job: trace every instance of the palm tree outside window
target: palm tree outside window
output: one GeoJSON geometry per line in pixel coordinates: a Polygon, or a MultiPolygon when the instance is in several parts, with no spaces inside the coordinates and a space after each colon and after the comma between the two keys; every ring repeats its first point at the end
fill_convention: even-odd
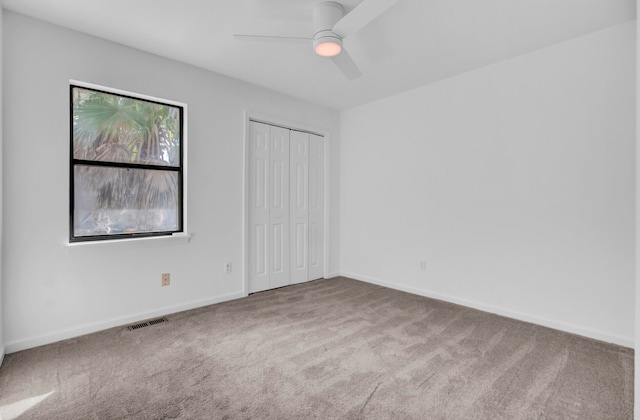
{"type": "Polygon", "coordinates": [[[71,84],[70,230],[70,242],[167,235],[183,232],[183,134],[184,106],[178,103],[140,97],[130,94],[71,84]]]}

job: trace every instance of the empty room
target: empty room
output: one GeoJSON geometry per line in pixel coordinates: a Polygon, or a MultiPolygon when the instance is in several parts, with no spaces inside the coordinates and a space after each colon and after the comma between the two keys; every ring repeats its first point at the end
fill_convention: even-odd
{"type": "Polygon", "coordinates": [[[635,0],[456,0],[0,0],[1,77],[0,160],[0,420],[15,419],[640,419],[634,350],[640,332],[637,241],[637,36],[635,0]]]}

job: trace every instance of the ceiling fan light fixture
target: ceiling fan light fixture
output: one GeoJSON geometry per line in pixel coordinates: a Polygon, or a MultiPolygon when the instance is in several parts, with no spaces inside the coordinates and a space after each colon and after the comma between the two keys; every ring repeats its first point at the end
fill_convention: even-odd
{"type": "Polygon", "coordinates": [[[331,33],[326,35],[316,36],[314,40],[314,50],[317,55],[324,57],[333,57],[338,55],[342,50],[342,40],[338,37],[331,33]]]}

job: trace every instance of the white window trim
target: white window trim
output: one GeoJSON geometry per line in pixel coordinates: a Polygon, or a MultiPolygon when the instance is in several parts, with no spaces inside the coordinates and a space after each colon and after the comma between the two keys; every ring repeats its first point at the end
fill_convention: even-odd
{"type": "MultiPolygon", "coordinates": [[[[114,244],[137,243],[150,241],[167,242],[177,242],[188,243],[191,237],[188,228],[188,123],[188,115],[187,104],[173,100],[166,99],[91,83],[70,79],[68,84],[91,89],[95,89],[115,94],[136,97],[142,99],[183,107],[183,122],[181,143],[183,158],[182,162],[183,194],[182,210],[183,214],[182,232],[177,232],[171,235],[134,238],[119,238],[91,241],[82,241],[72,242],[67,239],[66,244],[67,247],[78,247],[114,244]]],[[[70,198],[66,202],[70,202],[70,198]]]]}
{"type": "Polygon", "coordinates": [[[175,233],[171,235],[134,238],[125,238],[108,240],[69,242],[70,241],[65,242],[65,246],[70,249],[77,248],[91,247],[128,246],[134,246],[150,244],[164,244],[187,243],[191,240],[191,235],[184,233],[175,233]]]}

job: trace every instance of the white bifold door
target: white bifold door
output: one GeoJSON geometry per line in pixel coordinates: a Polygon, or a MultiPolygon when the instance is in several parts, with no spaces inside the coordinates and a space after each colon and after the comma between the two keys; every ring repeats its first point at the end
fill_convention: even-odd
{"type": "Polygon", "coordinates": [[[249,292],[251,293],[321,278],[323,274],[324,244],[323,232],[324,186],[324,142],[321,136],[250,121],[249,156],[249,292]]]}

